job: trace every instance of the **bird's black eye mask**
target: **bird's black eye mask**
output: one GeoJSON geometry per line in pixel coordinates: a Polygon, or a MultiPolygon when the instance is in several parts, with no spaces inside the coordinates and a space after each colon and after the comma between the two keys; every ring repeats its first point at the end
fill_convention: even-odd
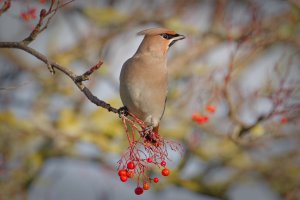
{"type": "MultiPolygon", "coordinates": [[[[181,36],[178,34],[171,34],[163,33],[159,35],[162,36],[164,39],[169,40],[175,37],[181,36]]],[[[174,40],[169,44],[169,48],[170,47],[178,40],[174,40]]]]}
{"type": "Polygon", "coordinates": [[[178,37],[180,35],[178,34],[171,34],[163,33],[159,35],[163,37],[163,38],[168,40],[174,38],[174,37],[178,37]]]}

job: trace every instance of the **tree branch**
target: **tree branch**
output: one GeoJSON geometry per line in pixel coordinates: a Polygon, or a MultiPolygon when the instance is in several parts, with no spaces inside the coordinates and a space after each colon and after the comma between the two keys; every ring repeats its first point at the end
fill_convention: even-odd
{"type": "Polygon", "coordinates": [[[6,0],[3,4],[1,8],[0,9],[0,16],[10,8],[11,4],[11,0],[6,0]]]}
{"type": "Polygon", "coordinates": [[[76,82],[80,82],[84,81],[89,80],[90,75],[97,70],[102,66],[103,62],[102,60],[98,60],[100,61],[94,66],[90,68],[90,69],[80,76],[77,76],[75,80],[76,82]]]}
{"type": "Polygon", "coordinates": [[[30,43],[35,40],[38,35],[39,34],[47,28],[51,20],[59,9],[70,3],[74,1],[75,0],[71,0],[61,5],[59,0],[58,1],[52,0],[50,6],[48,10],[43,9],[40,11],[39,20],[35,27],[32,31],[29,36],[24,39],[23,42],[28,45],[30,43]],[[44,25],[44,21],[47,17],[47,20],[45,24],[44,25]],[[55,8],[53,8],[55,3],[57,3],[56,4],[55,8]]]}
{"type": "MultiPolygon", "coordinates": [[[[95,96],[92,93],[82,82],[83,81],[88,79],[81,78],[86,75],[88,76],[94,71],[100,67],[102,63],[102,61],[100,61],[93,67],[88,71],[82,75],[80,76],[77,75],[70,70],[52,61],[48,60],[48,58],[47,57],[36,50],[28,46],[23,42],[0,42],[0,48],[13,48],[22,50],[32,55],[43,62],[48,66],[52,66],[49,69],[54,68],[62,72],[70,78],[80,90],[80,91],[84,93],[87,98],[94,104],[114,113],[119,113],[119,109],[113,107],[109,104],[99,99],[95,96]]],[[[52,74],[51,70],[50,71],[52,74]]]]}

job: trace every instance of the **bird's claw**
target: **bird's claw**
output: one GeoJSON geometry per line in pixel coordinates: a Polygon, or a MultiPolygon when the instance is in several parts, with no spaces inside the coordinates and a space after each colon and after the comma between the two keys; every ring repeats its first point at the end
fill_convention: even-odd
{"type": "Polygon", "coordinates": [[[145,127],[143,131],[144,131],[145,135],[151,134],[153,130],[153,126],[150,125],[150,126],[145,127]]]}
{"type": "Polygon", "coordinates": [[[142,137],[144,138],[144,142],[147,143],[149,143],[157,147],[158,145],[159,147],[159,139],[157,133],[153,132],[153,125],[152,127],[151,125],[146,127],[141,131],[142,133],[142,137]]]}
{"type": "Polygon", "coordinates": [[[118,112],[120,119],[122,115],[124,116],[128,116],[129,114],[129,112],[126,106],[124,106],[120,108],[119,107],[118,112]]]}

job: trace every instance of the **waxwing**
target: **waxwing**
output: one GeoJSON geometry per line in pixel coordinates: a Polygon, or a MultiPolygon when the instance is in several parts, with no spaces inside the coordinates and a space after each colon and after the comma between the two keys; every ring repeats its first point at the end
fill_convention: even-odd
{"type": "Polygon", "coordinates": [[[153,128],[153,131],[158,132],[159,123],[163,115],[165,107],[168,88],[167,65],[167,54],[168,50],[176,41],[184,39],[185,37],[169,29],[163,28],[151,28],[138,33],[138,35],[143,35],[144,37],[135,54],[123,64],[120,75],[120,94],[123,105],[127,108],[129,112],[137,116],[139,119],[144,121],[148,126],[153,128]]]}

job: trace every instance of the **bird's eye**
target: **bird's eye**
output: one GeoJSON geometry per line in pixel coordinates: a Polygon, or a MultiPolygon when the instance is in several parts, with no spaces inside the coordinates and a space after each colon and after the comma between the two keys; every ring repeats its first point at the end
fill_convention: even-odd
{"type": "Polygon", "coordinates": [[[165,39],[171,39],[171,36],[168,34],[164,33],[160,35],[165,39]]]}

